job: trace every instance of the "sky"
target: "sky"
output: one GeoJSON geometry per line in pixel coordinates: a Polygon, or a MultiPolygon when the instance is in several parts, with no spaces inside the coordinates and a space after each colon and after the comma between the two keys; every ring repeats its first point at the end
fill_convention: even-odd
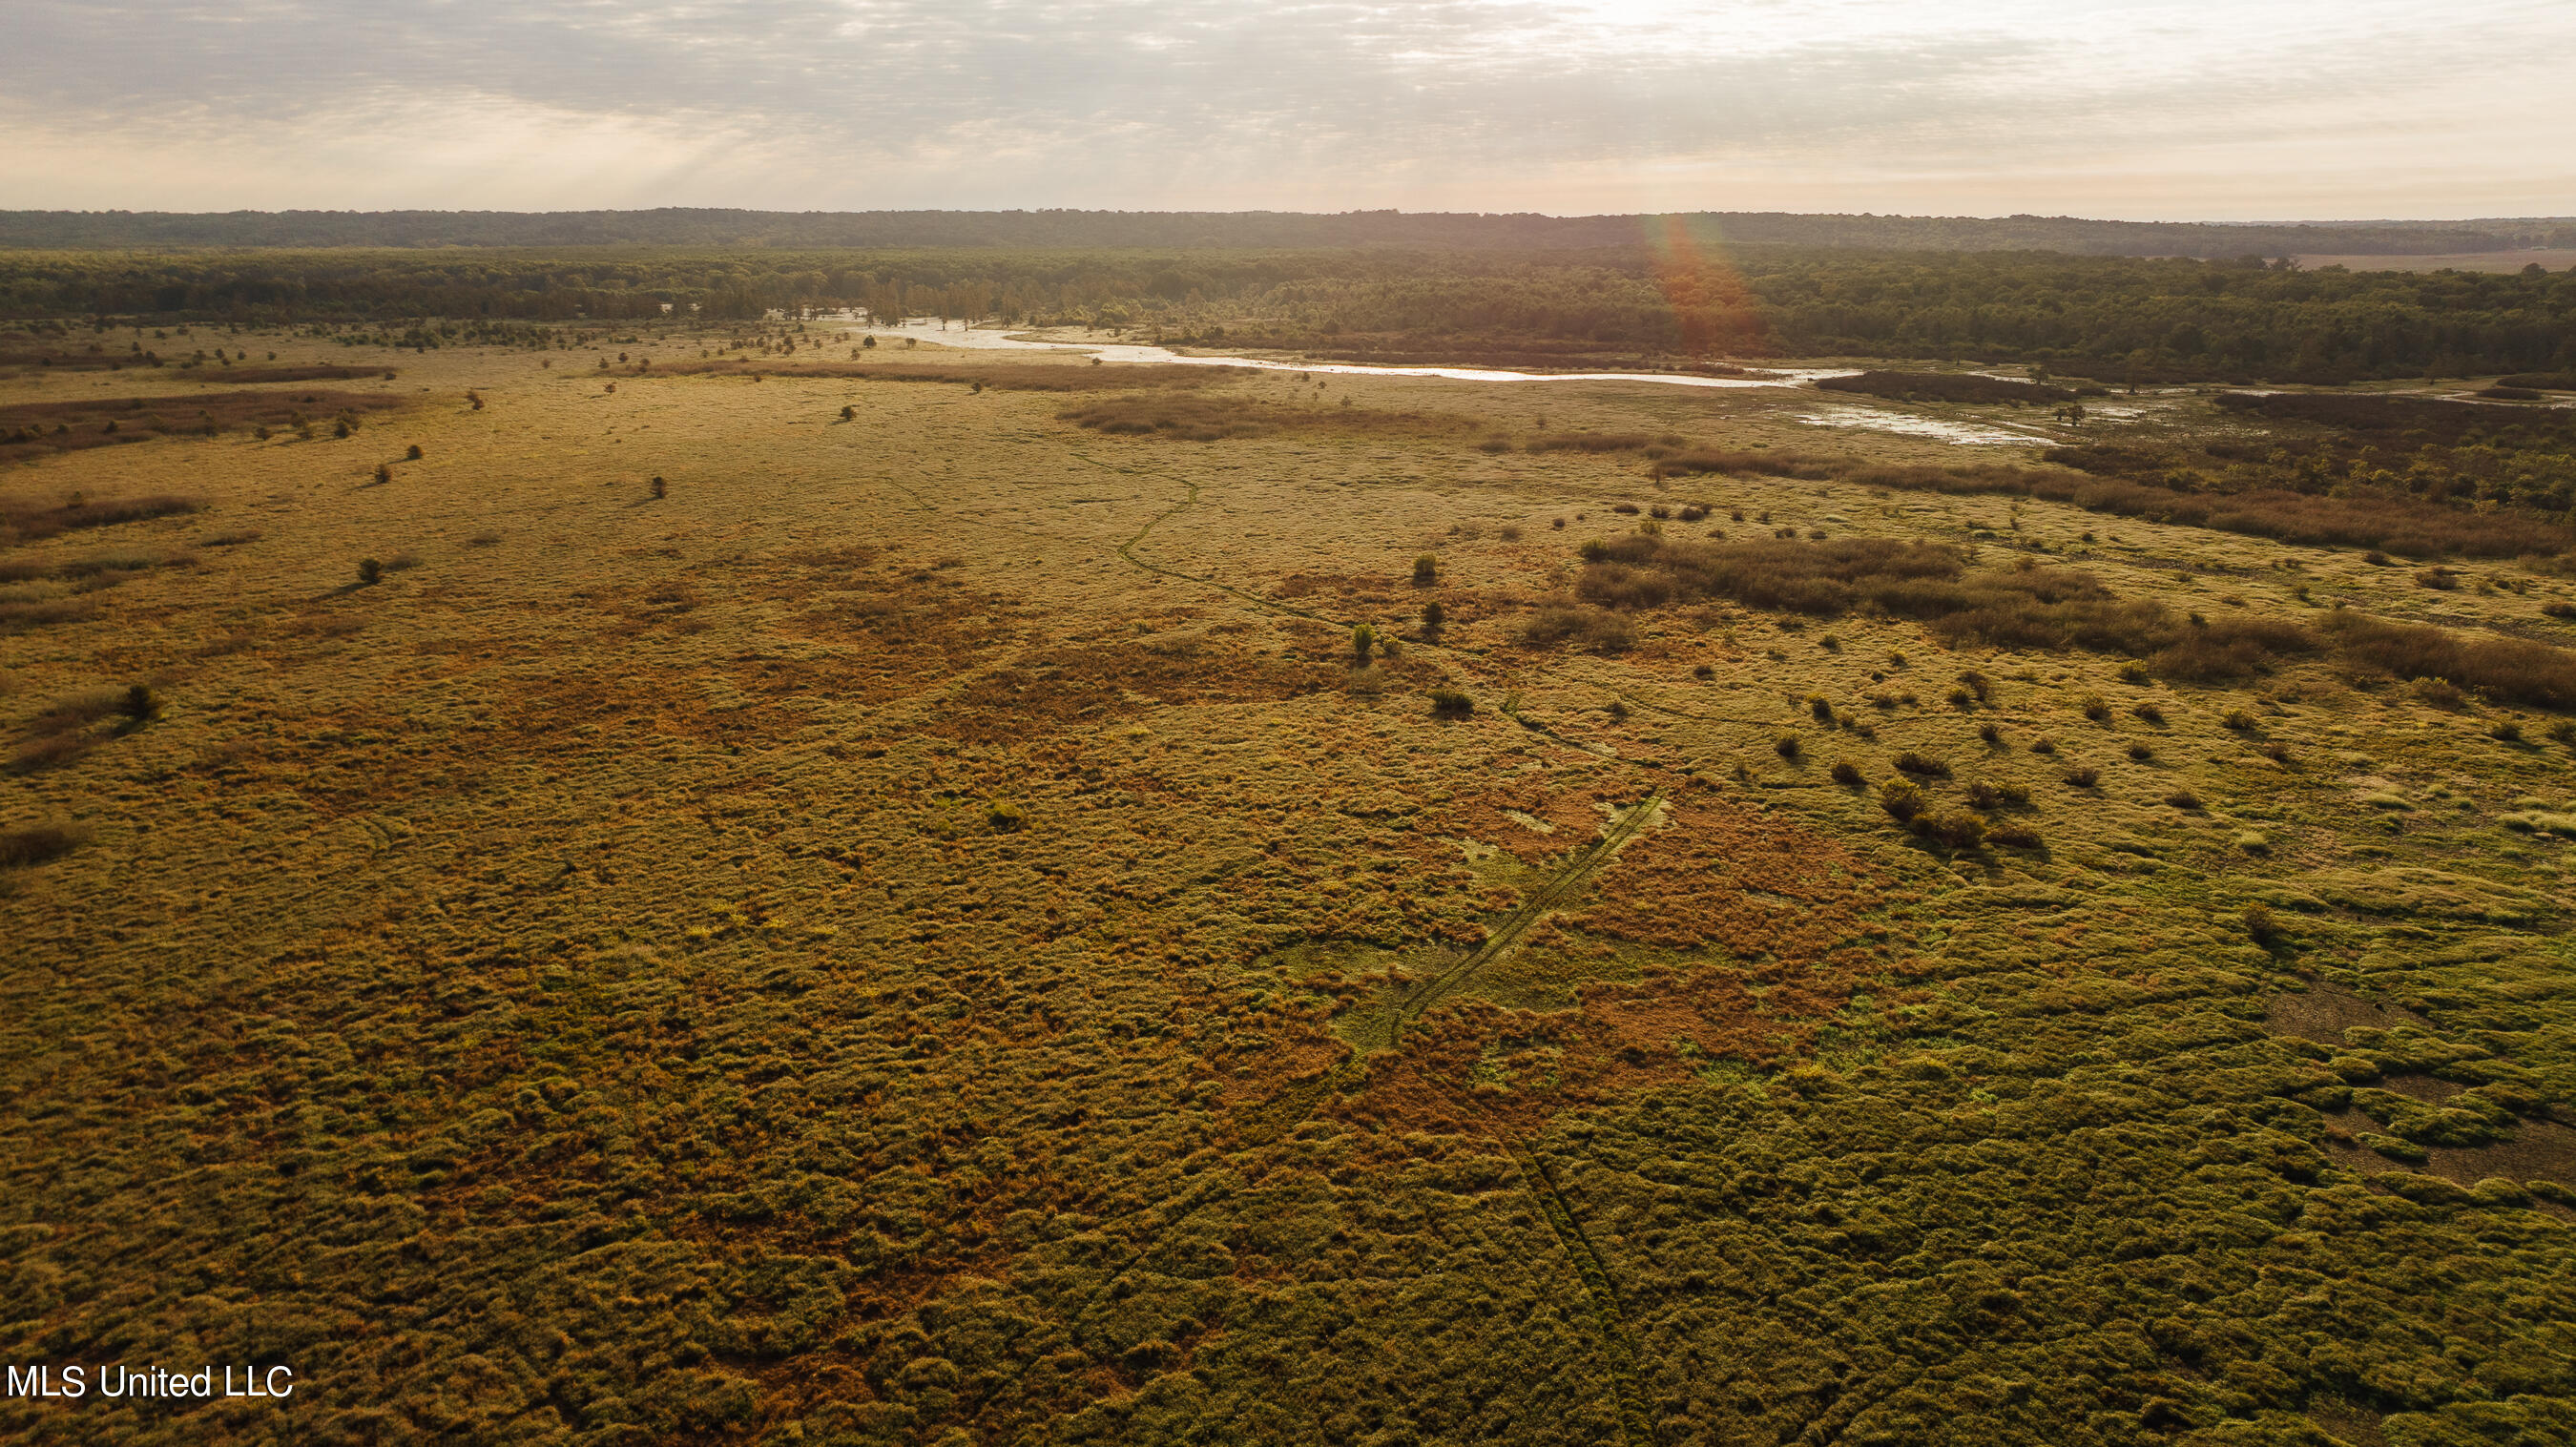
{"type": "Polygon", "coordinates": [[[1625,212],[1754,210],[2232,220],[2571,215],[2576,199],[2576,4],[2568,0],[1806,0],[1354,3],[1217,0],[7,0],[0,56],[0,208],[549,210],[687,205],[812,210],[1045,208],[1625,212]]]}

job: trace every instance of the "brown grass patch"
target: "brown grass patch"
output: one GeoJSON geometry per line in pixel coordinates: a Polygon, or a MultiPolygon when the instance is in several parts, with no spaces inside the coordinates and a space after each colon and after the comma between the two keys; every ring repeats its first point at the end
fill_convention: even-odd
{"type": "Polygon", "coordinates": [[[1341,686],[1350,671],[1338,665],[1235,652],[1198,639],[1172,639],[1128,645],[1069,646],[1034,653],[964,684],[929,731],[961,740],[995,743],[1141,713],[1153,707],[1278,701],[1341,686]]]}
{"type": "Polygon", "coordinates": [[[40,825],[0,833],[0,868],[26,867],[45,862],[69,853],[81,843],[81,837],[75,829],[56,825],[40,825]]]}

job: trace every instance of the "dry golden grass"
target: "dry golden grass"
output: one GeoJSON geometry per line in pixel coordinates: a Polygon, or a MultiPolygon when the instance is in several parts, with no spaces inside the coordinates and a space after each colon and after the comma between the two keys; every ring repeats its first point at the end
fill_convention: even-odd
{"type": "MultiPolygon", "coordinates": [[[[26,759],[0,798],[0,1051],[16,1088],[0,1236],[22,1298],[12,1359],[242,1350],[293,1354],[314,1409],[471,1437],[937,1442],[1190,1435],[1322,1439],[1320,1423],[1383,1421],[1444,1440],[2147,1440],[2136,1424],[2300,1416],[2350,1383],[2280,1342],[2332,1339],[2385,1387],[2391,1434],[2545,1423],[2571,1384],[2523,1347],[2576,1307],[2540,1110],[2576,1089],[2563,1003],[2568,744],[2541,694],[2484,694],[2476,661],[2565,645],[2564,578],[2498,563],[2448,591],[2350,552],[2097,513],[2040,498],[1798,477],[1813,395],[1110,368],[922,353],[944,386],[882,386],[885,366],[680,375],[698,340],[542,353],[332,351],[406,406],[344,439],[175,436],[0,470],[18,519],[119,498],[183,500],[0,550],[0,607],[19,608],[0,716],[26,759]],[[2331,606],[2441,633],[2365,666],[2266,644],[2268,670],[2124,668],[2205,636],[2343,636],[2331,606]],[[1916,581],[2025,609],[2051,578],[2124,647],[1944,624],[1976,609],[1915,609],[1896,567],[1805,568],[1781,559],[1927,560],[1916,581]],[[1472,440],[1577,435],[1701,440],[1736,458],[1662,489],[1627,450],[1478,450],[1472,440]],[[2265,1026],[2265,1001],[2331,982],[2416,1013],[2320,1041],[2265,1026]],[[1404,996],[1530,908],[1516,946],[1399,1031],[1380,1028],[1404,996]],[[1254,434],[1190,441],[1060,414],[1255,418],[1254,434]],[[1585,602],[1583,548],[1632,573],[1585,602]],[[2138,1321],[2198,1353],[2173,1369],[2138,1321]],[[1587,854],[1606,827],[1637,831],[1610,858],[1587,854]]],[[[0,379],[0,405],[114,404],[158,373],[0,379]]],[[[1948,444],[1889,434],[1852,454],[1882,467],[1951,467],[1948,444]]]]}

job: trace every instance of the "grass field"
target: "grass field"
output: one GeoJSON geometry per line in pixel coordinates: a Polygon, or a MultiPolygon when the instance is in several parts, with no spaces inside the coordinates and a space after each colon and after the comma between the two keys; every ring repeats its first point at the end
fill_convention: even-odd
{"type": "Polygon", "coordinates": [[[2576,577],[2541,558],[2414,561],[1883,479],[2033,453],[1889,429],[1923,422],[2123,446],[2319,435],[2182,388],[2108,397],[2081,430],[2017,406],[1590,383],[1531,385],[1136,369],[928,348],[704,356],[743,331],[551,350],[346,348],[278,332],[213,341],[391,376],[237,385],[202,367],[0,377],[0,405],[93,423],[132,397],[349,395],[327,412],[44,451],[2,471],[0,1042],[8,1361],[291,1363],[294,1405],[0,1401],[0,1431],[29,1441],[1262,1442],[2545,1444],[2576,1438],[2576,1012],[2566,940],[2576,734],[2518,680],[2576,645],[2576,577]],[[2155,650],[1997,642],[2004,623],[1888,585],[1782,607],[1760,579],[1871,538],[1934,548],[1987,606],[2039,572],[2155,650]],[[2336,610],[2540,651],[2447,680],[2336,610]],[[2261,634],[2229,667],[2183,666],[2173,650],[2261,634]],[[1757,459],[1658,478],[1694,449],[1757,459]]]}

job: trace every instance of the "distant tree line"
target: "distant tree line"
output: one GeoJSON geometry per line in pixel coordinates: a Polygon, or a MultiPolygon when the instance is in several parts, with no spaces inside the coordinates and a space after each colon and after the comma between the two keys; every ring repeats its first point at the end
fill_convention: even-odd
{"type": "MultiPolygon", "coordinates": [[[[1630,215],[1559,217],[1532,214],[1412,213],[1382,210],[1321,214],[1268,212],[958,211],[780,212],[698,208],[570,212],[305,211],[224,213],[0,211],[0,248],[261,247],[770,247],[794,249],[997,247],[1018,249],[1175,248],[1287,249],[1352,247],[1557,249],[1636,245],[1661,231],[1664,218],[1630,215]]],[[[2242,255],[2446,254],[2576,245],[2576,217],[2285,226],[2134,222],[2022,215],[2001,218],[1706,212],[1681,217],[1702,243],[1934,250],[2049,250],[2092,255],[2232,257],[2242,255]]]]}
{"type": "Polygon", "coordinates": [[[1029,323],[1078,322],[1218,345],[1285,347],[1379,362],[1445,357],[1686,365],[1720,356],[1851,356],[2035,362],[2087,378],[2339,381],[2403,376],[2557,372],[2576,368],[2576,272],[2462,273],[2307,271],[2275,262],[2075,256],[2041,252],[1885,252],[1746,246],[1706,249],[1694,260],[1634,245],[1572,252],[1377,250],[1016,251],[978,248],[889,252],[743,250],[343,251],[188,253],[0,252],[0,315],[25,319],[160,318],[264,323],[338,321],[438,335],[427,320],[464,321],[486,336],[504,322],[747,320],[817,309],[1029,323]]]}

